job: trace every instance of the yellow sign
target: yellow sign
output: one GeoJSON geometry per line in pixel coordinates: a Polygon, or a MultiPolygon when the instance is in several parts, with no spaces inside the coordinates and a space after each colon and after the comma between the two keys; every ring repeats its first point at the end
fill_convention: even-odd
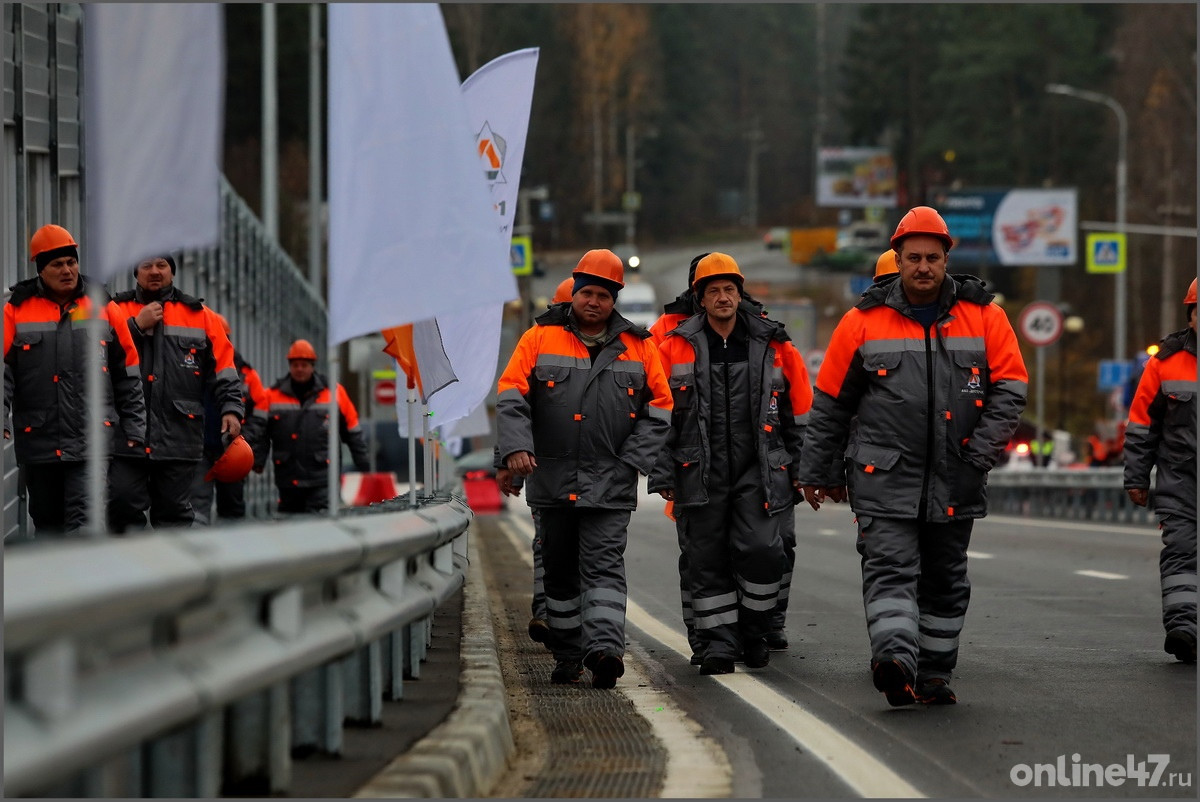
{"type": "Polygon", "coordinates": [[[1122,233],[1096,233],[1087,235],[1086,240],[1087,257],[1086,262],[1086,272],[1103,274],[1124,272],[1126,268],[1126,235],[1122,233]]]}
{"type": "Polygon", "coordinates": [[[531,237],[525,236],[514,236],[511,241],[510,250],[510,259],[513,275],[533,275],[533,263],[531,237]]]}

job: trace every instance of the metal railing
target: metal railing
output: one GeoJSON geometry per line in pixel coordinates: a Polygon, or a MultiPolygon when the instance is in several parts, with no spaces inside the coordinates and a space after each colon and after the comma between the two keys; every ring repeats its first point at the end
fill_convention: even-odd
{"type": "Polygon", "coordinates": [[[1123,487],[1123,466],[1085,469],[1033,468],[1018,470],[993,470],[988,477],[989,509],[992,513],[1058,519],[1158,525],[1153,510],[1153,492],[1148,507],[1138,507],[1132,503],[1123,487]]]}
{"type": "Polygon", "coordinates": [[[415,678],[429,642],[432,611],[463,585],[471,510],[456,496],[446,495],[409,510],[402,499],[337,519],[312,517],[207,530],[177,530],[130,538],[31,544],[4,555],[5,638],[4,787],[6,795],[212,797],[222,793],[280,793],[289,789],[291,749],[308,748],[338,754],[344,722],[379,723],[384,699],[401,699],[404,677],[415,678]]]}

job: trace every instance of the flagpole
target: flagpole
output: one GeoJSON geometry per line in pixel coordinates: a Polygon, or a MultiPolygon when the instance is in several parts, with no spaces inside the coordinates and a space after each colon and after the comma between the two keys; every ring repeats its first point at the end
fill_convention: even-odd
{"type": "Polygon", "coordinates": [[[415,509],[417,505],[416,492],[416,452],[415,429],[415,406],[416,402],[415,381],[409,376],[407,385],[408,456],[409,498],[409,507],[415,509]]]}
{"type": "Polygon", "coordinates": [[[423,450],[423,478],[425,489],[424,497],[431,498],[435,492],[434,481],[432,475],[432,468],[433,450],[430,437],[430,426],[429,422],[430,416],[427,409],[422,417],[424,447],[423,450]]]}
{"type": "Polygon", "coordinates": [[[327,478],[328,505],[329,517],[337,518],[340,499],[340,469],[341,447],[339,432],[339,392],[340,366],[339,347],[335,345],[329,348],[329,386],[331,400],[329,414],[328,442],[329,466],[327,478]]]}

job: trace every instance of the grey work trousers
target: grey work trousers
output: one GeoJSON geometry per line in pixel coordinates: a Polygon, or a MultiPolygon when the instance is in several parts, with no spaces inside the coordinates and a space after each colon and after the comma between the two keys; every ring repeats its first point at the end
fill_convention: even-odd
{"type": "Polygon", "coordinates": [[[859,515],[857,549],[861,556],[864,606],[873,662],[886,656],[896,659],[920,680],[936,678],[949,679],[957,661],[960,634],[971,595],[966,556],[974,520],[940,523],[859,515]]]}
{"type": "Polygon", "coordinates": [[[1196,519],[1174,513],[1158,513],[1163,544],[1160,556],[1160,574],[1162,595],[1163,622],[1165,631],[1181,630],[1195,637],[1197,620],[1196,606],[1197,600],[1197,528],[1196,519]]]}

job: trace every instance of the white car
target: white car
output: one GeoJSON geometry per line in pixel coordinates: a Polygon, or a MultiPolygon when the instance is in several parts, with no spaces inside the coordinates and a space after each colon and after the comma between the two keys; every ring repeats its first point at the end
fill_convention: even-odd
{"type": "Polygon", "coordinates": [[[636,325],[648,328],[657,320],[661,313],[654,288],[651,284],[642,281],[628,284],[619,291],[616,304],[617,310],[626,318],[636,325]]]}

